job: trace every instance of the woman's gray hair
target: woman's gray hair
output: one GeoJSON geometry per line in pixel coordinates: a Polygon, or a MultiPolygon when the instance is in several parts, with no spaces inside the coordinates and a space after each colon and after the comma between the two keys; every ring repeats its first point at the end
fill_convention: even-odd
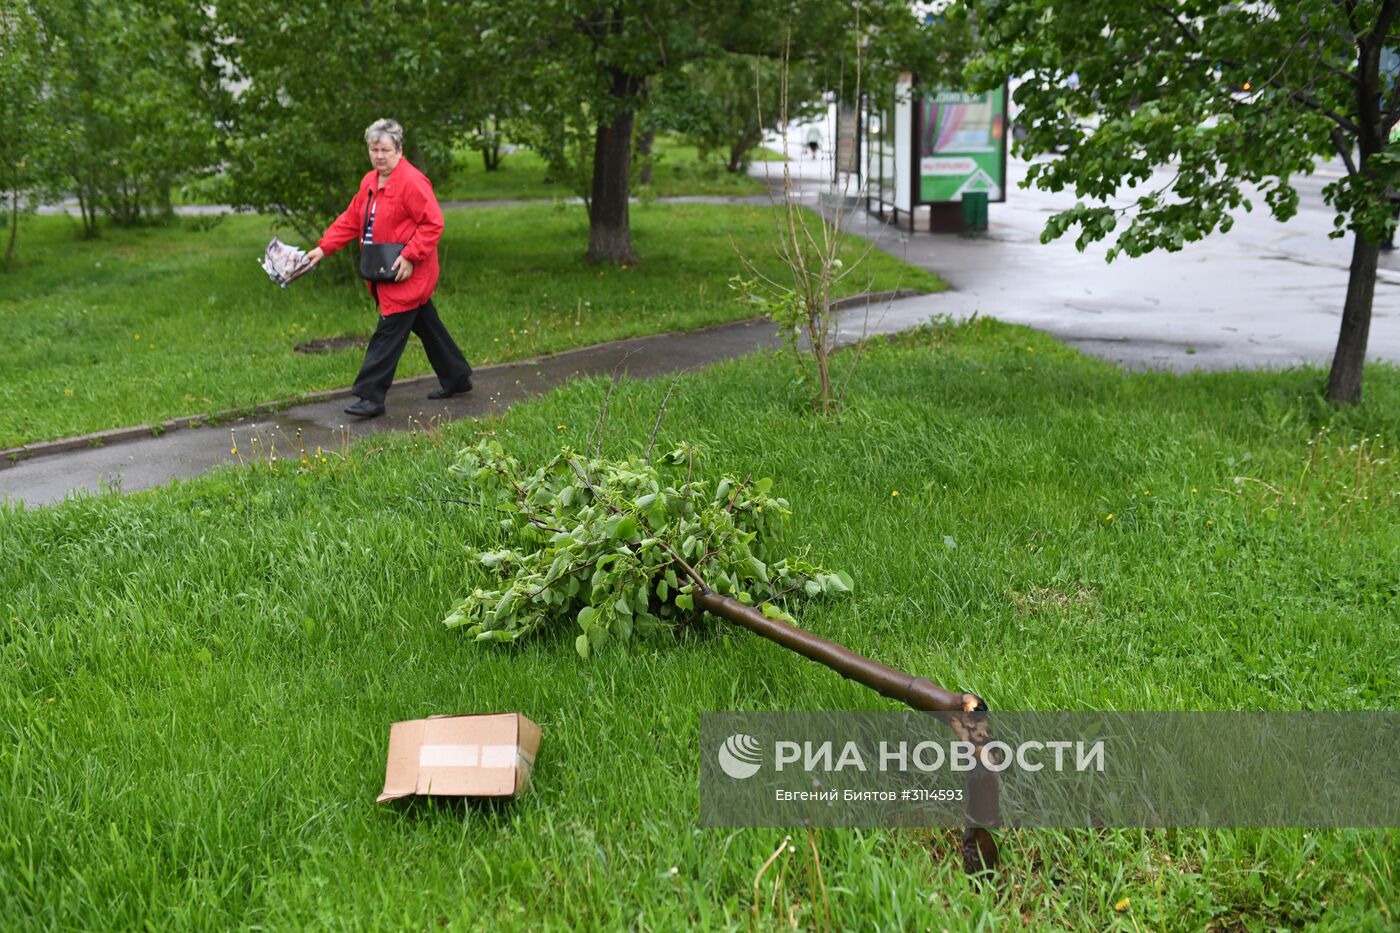
{"type": "Polygon", "coordinates": [[[402,151],[403,141],[403,127],[397,122],[388,118],[377,120],[368,127],[365,132],[365,141],[367,145],[372,145],[381,138],[388,137],[392,140],[397,151],[402,151]]]}

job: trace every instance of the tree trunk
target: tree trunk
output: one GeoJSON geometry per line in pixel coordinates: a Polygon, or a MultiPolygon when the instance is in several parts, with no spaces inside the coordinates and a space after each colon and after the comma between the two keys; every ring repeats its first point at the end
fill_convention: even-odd
{"type": "Polygon", "coordinates": [[[697,587],[694,597],[695,606],[741,627],[826,667],[889,698],[918,710],[955,714],[942,719],[960,740],[971,741],[976,747],[976,765],[967,777],[966,825],[962,845],[964,869],[970,875],[995,870],[999,861],[997,844],[988,828],[1000,823],[999,784],[995,773],[986,767],[987,704],[975,694],[947,690],[933,682],[881,664],[798,627],[769,618],[756,609],[708,589],[697,587]]]}
{"type": "Polygon", "coordinates": [[[748,147],[742,144],[736,144],[731,147],[728,160],[726,166],[726,170],[730,173],[736,174],[740,173],[745,169],[744,156],[748,152],[748,147]]]}
{"type": "Polygon", "coordinates": [[[638,145],[638,154],[640,158],[640,165],[639,184],[644,185],[650,185],[652,181],[653,161],[650,157],[652,153],[656,131],[654,126],[646,129],[639,138],[638,145]]]}
{"type": "Polygon", "coordinates": [[[762,127],[753,132],[731,142],[729,158],[726,168],[730,173],[741,173],[746,171],[749,161],[747,157],[763,140],[763,134],[762,127]]]}
{"type": "Polygon", "coordinates": [[[11,196],[12,202],[11,206],[10,231],[5,259],[5,267],[7,271],[13,271],[13,259],[15,248],[18,225],[18,190],[13,190],[11,196]]]}
{"type": "Polygon", "coordinates": [[[82,239],[87,240],[96,238],[98,234],[97,222],[95,213],[96,207],[93,202],[91,193],[79,187],[78,196],[83,229],[82,239]]]}
{"type": "Polygon", "coordinates": [[[612,94],[621,106],[611,124],[599,124],[596,130],[593,173],[590,202],[590,240],[587,259],[594,263],[634,264],[638,259],[631,249],[629,215],[629,179],[631,147],[638,84],[631,77],[616,71],[613,76],[612,94]]]}
{"type": "MultiPolygon", "coordinates": [[[[1340,331],[1326,390],[1327,399],[1335,404],[1358,404],[1361,398],[1363,372],[1373,306],[1379,246],[1358,230],[1354,232],[1353,251],[1340,331]]],[[[1370,34],[1360,37],[1354,82],[1357,123],[1355,134],[1358,174],[1367,181],[1373,178],[1372,160],[1386,149],[1390,125],[1383,118],[1381,54],[1399,10],[1396,0],[1385,0],[1370,34]]]]}
{"type": "Polygon", "coordinates": [[[484,142],[480,150],[483,157],[484,171],[488,173],[499,170],[501,160],[501,144],[499,130],[499,119],[491,117],[483,123],[482,134],[484,142]]]}
{"type": "Polygon", "coordinates": [[[1361,397],[1363,370],[1371,320],[1378,261],[1378,246],[1358,232],[1354,234],[1353,253],[1339,336],[1329,376],[1326,395],[1329,401],[1340,404],[1357,404],[1361,397]]]}

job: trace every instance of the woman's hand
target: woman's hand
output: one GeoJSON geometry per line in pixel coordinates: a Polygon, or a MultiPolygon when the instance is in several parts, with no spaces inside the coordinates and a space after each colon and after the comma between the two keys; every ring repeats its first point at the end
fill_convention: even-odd
{"type": "Polygon", "coordinates": [[[398,255],[390,269],[395,272],[395,282],[402,282],[409,278],[412,274],[415,266],[402,255],[398,255]]]}
{"type": "Polygon", "coordinates": [[[305,254],[305,259],[314,267],[323,259],[325,254],[322,249],[318,246],[305,254]]]}

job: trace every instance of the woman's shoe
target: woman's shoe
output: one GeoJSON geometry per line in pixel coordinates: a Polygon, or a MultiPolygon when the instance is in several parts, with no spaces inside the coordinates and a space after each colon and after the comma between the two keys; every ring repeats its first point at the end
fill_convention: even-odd
{"type": "Polygon", "coordinates": [[[429,393],[427,397],[431,400],[439,400],[470,392],[473,387],[471,381],[469,380],[461,387],[451,390],[440,388],[429,393]]]}
{"type": "Polygon", "coordinates": [[[381,403],[374,402],[367,399],[359,399],[358,401],[344,409],[345,413],[362,418],[371,418],[385,414],[385,406],[381,403]]]}

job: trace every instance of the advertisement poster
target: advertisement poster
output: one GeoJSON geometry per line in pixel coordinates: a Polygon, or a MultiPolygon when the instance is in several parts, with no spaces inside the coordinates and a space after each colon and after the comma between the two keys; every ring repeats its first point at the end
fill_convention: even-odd
{"type": "Polygon", "coordinates": [[[965,192],[987,192],[990,201],[1004,201],[1006,146],[1006,88],[978,94],[936,90],[922,96],[919,109],[919,194],[921,203],[958,201],[965,192]]]}

